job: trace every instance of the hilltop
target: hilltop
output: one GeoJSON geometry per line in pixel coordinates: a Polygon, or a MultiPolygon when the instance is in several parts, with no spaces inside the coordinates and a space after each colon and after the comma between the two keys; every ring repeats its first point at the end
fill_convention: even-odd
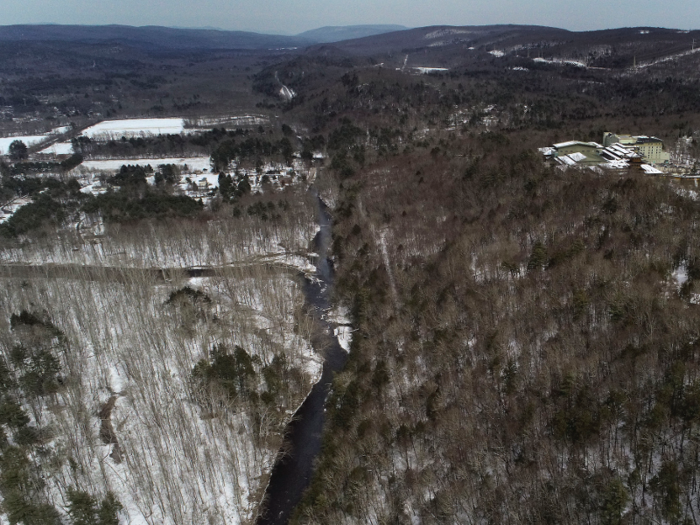
{"type": "Polygon", "coordinates": [[[209,29],[185,29],[154,26],[137,27],[120,25],[92,26],[81,25],[14,25],[0,27],[0,41],[13,42],[70,42],[86,44],[119,43],[143,49],[179,49],[183,50],[194,49],[268,49],[305,46],[309,45],[315,41],[299,37],[271,35],[240,31],[228,31],[209,29]]]}
{"type": "Polygon", "coordinates": [[[354,26],[328,26],[300,33],[298,37],[321,43],[327,43],[360,38],[393,32],[406,30],[406,26],[396,25],[356,25],[354,26]]]}

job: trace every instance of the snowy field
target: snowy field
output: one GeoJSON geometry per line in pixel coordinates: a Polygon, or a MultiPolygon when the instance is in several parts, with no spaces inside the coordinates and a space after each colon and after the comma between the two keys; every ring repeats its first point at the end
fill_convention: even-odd
{"type": "MultiPolygon", "coordinates": [[[[27,146],[33,146],[49,140],[51,138],[56,135],[67,133],[72,128],[69,126],[64,126],[53,129],[47,133],[40,135],[19,136],[5,137],[0,138],[0,155],[7,155],[11,143],[16,140],[20,140],[27,146]]],[[[46,151],[46,153],[53,153],[52,151],[46,151]]],[[[72,148],[71,150],[68,154],[72,154],[72,148]]],[[[65,154],[63,153],[54,153],[56,154],[65,154]]]]}
{"type": "Polygon", "coordinates": [[[185,121],[181,118],[161,118],[157,119],[133,119],[106,121],[101,122],[84,130],[81,134],[92,139],[106,139],[121,138],[122,136],[131,137],[150,136],[164,134],[179,134],[184,132],[185,126],[185,121]]]}
{"type": "MultiPolygon", "coordinates": [[[[85,129],[81,135],[94,140],[117,140],[122,138],[143,137],[171,134],[196,133],[205,132],[216,126],[241,127],[263,125],[267,125],[271,122],[268,117],[260,115],[244,115],[240,116],[211,117],[195,119],[171,118],[127,119],[103,121],[85,129]]],[[[15,140],[21,140],[28,146],[32,146],[48,140],[51,136],[66,133],[71,129],[68,125],[54,129],[43,135],[21,136],[0,138],[0,155],[7,155],[10,144],[15,140]]],[[[38,153],[46,155],[73,155],[72,145],[68,142],[62,142],[47,147],[38,153]]],[[[131,160],[131,164],[139,163],[141,159],[131,160]]],[[[113,169],[108,167],[103,169],[113,169]]]]}
{"type": "Polygon", "coordinates": [[[41,154],[50,155],[71,155],[74,153],[73,149],[72,144],[68,143],[56,143],[38,152],[41,154]]]}
{"type": "MultiPolygon", "coordinates": [[[[241,127],[263,125],[267,125],[271,122],[268,117],[260,115],[244,115],[240,116],[209,117],[196,119],[171,118],[126,119],[103,121],[85,129],[81,135],[94,140],[117,140],[123,137],[144,137],[171,134],[194,133],[205,132],[216,126],[241,127]]],[[[65,133],[71,130],[70,126],[62,126],[42,135],[20,136],[0,138],[0,155],[7,155],[10,144],[15,140],[20,140],[28,146],[32,146],[48,140],[52,136],[65,133]]],[[[38,153],[46,155],[69,155],[73,153],[72,145],[66,141],[47,147],[38,153]]]]}
{"type": "Polygon", "coordinates": [[[260,115],[243,115],[239,116],[207,117],[194,119],[174,118],[128,119],[105,121],[99,123],[84,130],[81,134],[92,139],[103,140],[119,139],[123,136],[130,138],[171,134],[194,133],[209,131],[215,126],[240,127],[269,125],[270,121],[268,117],[260,115]]]}
{"type": "Polygon", "coordinates": [[[186,157],[184,158],[157,158],[123,159],[91,160],[83,162],[75,171],[79,173],[102,171],[118,171],[123,165],[142,166],[150,165],[154,169],[163,164],[173,164],[183,168],[186,166],[191,170],[195,172],[202,172],[207,171],[211,168],[210,157],[186,157]]]}
{"type": "Polygon", "coordinates": [[[10,145],[17,140],[21,141],[27,146],[32,146],[40,143],[48,139],[48,135],[35,135],[31,136],[20,136],[8,137],[0,138],[0,155],[7,155],[9,150],[10,145]]]}

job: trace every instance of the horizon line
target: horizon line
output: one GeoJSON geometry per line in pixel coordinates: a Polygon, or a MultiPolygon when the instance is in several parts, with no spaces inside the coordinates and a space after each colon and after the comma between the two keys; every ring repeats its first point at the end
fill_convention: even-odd
{"type": "Polygon", "coordinates": [[[263,30],[241,29],[228,29],[210,26],[181,26],[150,24],[142,25],[115,23],[99,23],[95,24],[85,23],[66,23],[44,22],[40,23],[20,23],[4,24],[0,23],[0,27],[15,27],[19,26],[36,27],[46,26],[65,27],[75,26],[82,27],[122,27],[139,29],[154,28],[160,28],[182,30],[255,33],[256,34],[271,36],[295,36],[321,29],[362,27],[391,26],[403,27],[395,32],[434,27],[452,27],[456,28],[473,27],[513,26],[557,29],[573,33],[580,33],[629,29],[651,29],[688,32],[700,31],[700,28],[685,29],[677,27],[670,27],[646,25],[609,27],[596,29],[586,29],[580,30],[548,25],[515,23],[492,23],[464,25],[446,24],[431,24],[424,26],[406,26],[402,24],[390,23],[377,23],[338,25],[323,25],[299,33],[269,32],[263,30]]]}

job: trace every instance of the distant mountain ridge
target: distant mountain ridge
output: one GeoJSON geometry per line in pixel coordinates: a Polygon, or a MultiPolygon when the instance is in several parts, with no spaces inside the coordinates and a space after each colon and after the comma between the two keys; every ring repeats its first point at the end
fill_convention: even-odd
{"type": "Polygon", "coordinates": [[[448,68],[464,59],[464,53],[472,50],[529,56],[592,60],[594,66],[613,67],[658,60],[694,50],[694,41],[700,41],[700,31],[644,27],[577,32],[553,27],[525,25],[453,26],[442,25],[407,29],[398,25],[327,26],[291,36],[210,29],[194,29],[153,26],[140,27],[117,25],[95,26],[67,25],[14,25],[0,27],[0,43],[77,43],[86,46],[119,44],[147,52],[240,50],[245,51],[289,51],[328,56],[382,57],[396,54],[411,55],[411,66],[417,61],[448,68]],[[422,59],[415,54],[420,50],[422,59]]]}
{"type": "Polygon", "coordinates": [[[0,41],[50,41],[92,43],[117,42],[143,48],[186,49],[242,49],[247,50],[307,47],[314,44],[331,43],[405,30],[406,26],[396,25],[375,25],[329,26],[307,31],[298,35],[277,35],[243,31],[232,31],[210,28],[184,28],[180,27],[108,25],[99,26],[79,25],[47,25],[16,25],[0,26],[0,41]]]}
{"type": "Polygon", "coordinates": [[[632,66],[633,62],[655,61],[697,49],[696,42],[700,41],[700,31],[688,31],[676,29],[645,27],[621,28],[591,31],[571,31],[553,27],[526,25],[451,26],[443,25],[416,28],[330,43],[317,44],[307,48],[307,53],[329,56],[391,56],[397,54],[414,56],[416,60],[444,67],[449,67],[462,62],[466,53],[477,51],[493,52],[495,56],[521,53],[525,56],[561,57],[591,59],[599,66],[612,67],[632,66]]]}
{"type": "Polygon", "coordinates": [[[424,48],[433,48],[449,46],[455,44],[496,42],[507,38],[511,39],[518,36],[525,36],[529,40],[534,37],[539,39],[562,38],[569,38],[570,32],[564,29],[540,26],[505,25],[467,26],[456,26],[441,25],[415,28],[324,44],[320,44],[311,47],[318,49],[331,45],[338,50],[351,55],[372,55],[378,53],[388,53],[401,52],[424,48]]]}
{"type": "Polygon", "coordinates": [[[354,25],[352,26],[327,26],[301,33],[295,36],[320,43],[329,43],[378,35],[392,32],[408,30],[407,26],[397,25],[354,25]]]}
{"type": "Polygon", "coordinates": [[[0,41],[55,41],[89,43],[119,42],[141,48],[190,49],[263,49],[305,47],[317,42],[296,36],[271,35],[241,31],[227,31],[208,29],[187,29],[152,26],[139,27],[118,25],[94,26],[70,25],[13,25],[9,26],[0,26],[0,41]]]}

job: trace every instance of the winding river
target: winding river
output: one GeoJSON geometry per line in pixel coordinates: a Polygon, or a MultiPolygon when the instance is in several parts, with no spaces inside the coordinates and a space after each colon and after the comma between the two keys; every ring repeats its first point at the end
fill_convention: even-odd
{"type": "MultiPolygon", "coordinates": [[[[286,431],[286,453],[281,453],[272,471],[270,481],[265,494],[264,511],[257,519],[257,525],[282,525],[287,524],[304,491],[309,484],[314,466],[314,461],[321,449],[321,440],[325,417],[324,408],[334,374],[343,367],[347,359],[347,353],[341,348],[336,339],[332,337],[330,345],[327,339],[313,342],[314,346],[326,354],[321,378],[298,410],[286,431]]],[[[333,282],[333,270],[328,258],[328,252],[331,239],[331,218],[327,208],[321,199],[317,197],[320,229],[315,240],[316,249],[319,256],[316,265],[316,280],[306,279],[304,290],[306,301],[325,330],[332,333],[332,325],[322,317],[330,306],[330,294],[333,282]]]]}

